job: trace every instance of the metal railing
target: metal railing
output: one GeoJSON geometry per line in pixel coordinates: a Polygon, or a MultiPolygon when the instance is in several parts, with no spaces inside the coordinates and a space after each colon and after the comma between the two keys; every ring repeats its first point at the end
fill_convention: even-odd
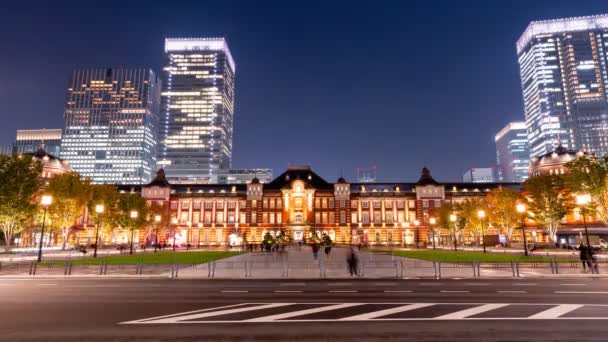
{"type": "MultiPolygon", "coordinates": [[[[0,264],[0,276],[93,276],[97,277],[110,276],[146,276],[174,278],[306,278],[312,279],[357,277],[362,278],[424,278],[428,279],[457,278],[525,277],[580,274],[583,269],[581,261],[561,262],[554,260],[542,263],[512,261],[507,263],[455,262],[424,261],[396,258],[392,260],[359,260],[356,274],[350,275],[349,264],[345,261],[330,260],[292,261],[285,258],[253,260],[223,260],[193,264],[147,264],[139,263],[118,265],[105,263],[94,265],[85,265],[70,261],[62,263],[40,264],[35,262],[16,264],[0,264]]],[[[600,272],[608,263],[603,261],[598,263],[600,272]]]]}

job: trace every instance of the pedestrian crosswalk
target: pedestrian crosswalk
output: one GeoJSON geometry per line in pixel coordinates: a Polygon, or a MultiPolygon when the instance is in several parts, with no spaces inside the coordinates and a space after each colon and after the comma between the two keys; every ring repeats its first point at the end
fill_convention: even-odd
{"type": "Polygon", "coordinates": [[[526,303],[240,303],[230,305],[208,308],[162,316],[145,318],[121,323],[122,324],[198,324],[221,323],[278,323],[301,322],[327,322],[331,321],[348,322],[446,320],[558,320],[608,320],[608,305],[596,304],[548,304],[526,303]]]}

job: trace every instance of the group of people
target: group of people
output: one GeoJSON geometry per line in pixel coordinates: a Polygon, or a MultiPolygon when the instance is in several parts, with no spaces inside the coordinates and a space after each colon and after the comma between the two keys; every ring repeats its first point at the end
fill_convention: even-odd
{"type": "Polygon", "coordinates": [[[583,272],[587,273],[589,269],[593,274],[599,274],[599,267],[597,257],[593,248],[593,247],[581,243],[579,247],[580,259],[583,266],[583,272]]]}

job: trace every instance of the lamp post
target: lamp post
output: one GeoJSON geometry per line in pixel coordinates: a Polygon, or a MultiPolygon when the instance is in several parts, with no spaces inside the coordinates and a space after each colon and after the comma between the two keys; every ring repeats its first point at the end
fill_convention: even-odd
{"type": "Polygon", "coordinates": [[[155,244],[155,248],[154,251],[156,254],[158,246],[159,242],[158,238],[159,230],[159,226],[162,218],[161,215],[155,215],[154,219],[156,226],[155,244]]]}
{"type": "Polygon", "coordinates": [[[133,226],[131,229],[130,249],[130,253],[132,256],[133,252],[133,247],[134,231],[136,227],[135,226],[135,218],[136,220],[138,216],[138,212],[136,210],[132,210],[130,213],[130,217],[133,222],[132,221],[133,226]]]}
{"type": "Polygon", "coordinates": [[[478,210],[477,215],[481,222],[482,239],[483,253],[486,253],[485,237],[484,226],[484,219],[486,214],[484,210],[478,210]]]}
{"type": "Polygon", "coordinates": [[[38,254],[37,262],[40,263],[42,260],[42,250],[44,233],[45,225],[46,214],[49,206],[52,204],[53,199],[51,195],[43,195],[41,198],[41,206],[42,204],[44,210],[43,213],[43,219],[42,223],[40,240],[38,254]]]}
{"type": "Polygon", "coordinates": [[[97,257],[98,243],[98,237],[100,222],[100,216],[105,210],[105,208],[103,204],[97,204],[95,207],[95,211],[97,215],[96,218],[96,228],[95,237],[94,252],[93,257],[95,258],[97,257]]]}
{"type": "Polygon", "coordinates": [[[520,203],[516,205],[516,211],[521,214],[521,223],[523,239],[524,247],[524,255],[527,256],[529,255],[527,243],[526,233],[525,230],[525,221],[526,207],[524,204],[520,203]]]}
{"type": "Polygon", "coordinates": [[[436,219],[434,217],[430,217],[432,218],[429,218],[429,222],[431,226],[432,236],[433,249],[435,250],[436,249],[435,236],[435,229],[434,227],[436,223],[436,219]]]}
{"type": "Polygon", "coordinates": [[[581,208],[581,212],[583,219],[584,226],[586,238],[587,246],[590,246],[590,243],[588,231],[585,214],[585,209],[590,202],[591,202],[591,198],[590,194],[579,194],[575,196],[576,202],[576,204],[581,208]]]}
{"type": "Polygon", "coordinates": [[[451,214],[449,217],[450,221],[452,222],[453,228],[454,247],[454,251],[457,251],[457,244],[456,227],[457,215],[455,214],[451,214]]]}
{"type": "Polygon", "coordinates": [[[415,229],[416,235],[416,246],[418,249],[419,245],[419,229],[420,221],[416,220],[414,220],[415,229]]]}

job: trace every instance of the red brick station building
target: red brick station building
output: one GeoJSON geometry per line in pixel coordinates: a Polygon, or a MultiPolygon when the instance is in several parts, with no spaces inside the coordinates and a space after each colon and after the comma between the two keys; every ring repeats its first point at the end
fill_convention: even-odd
{"type": "MultiPolygon", "coordinates": [[[[287,170],[269,183],[263,184],[256,179],[248,184],[186,184],[172,185],[166,180],[163,169],[159,171],[156,177],[149,185],[122,187],[123,192],[140,192],[150,202],[155,201],[165,206],[170,212],[170,225],[159,229],[159,242],[173,243],[174,236],[177,244],[196,246],[233,245],[241,241],[245,243],[260,243],[267,232],[275,236],[283,231],[297,241],[316,235],[327,234],[337,244],[363,243],[387,245],[415,245],[419,241],[426,242],[434,209],[439,208],[444,202],[458,202],[471,197],[484,196],[493,188],[501,186],[519,190],[520,183],[440,183],[434,180],[427,168],[423,168],[421,178],[416,183],[350,183],[342,177],[331,183],[320,177],[308,166],[290,166],[287,170]]],[[[92,219],[80,232],[79,241],[92,233],[92,219]]],[[[142,244],[146,238],[142,228],[138,240],[142,244]]],[[[499,234],[490,227],[487,234],[499,234]]],[[[465,243],[474,238],[465,234],[465,243]]],[[[106,241],[117,243],[121,241],[106,241]]]]}

